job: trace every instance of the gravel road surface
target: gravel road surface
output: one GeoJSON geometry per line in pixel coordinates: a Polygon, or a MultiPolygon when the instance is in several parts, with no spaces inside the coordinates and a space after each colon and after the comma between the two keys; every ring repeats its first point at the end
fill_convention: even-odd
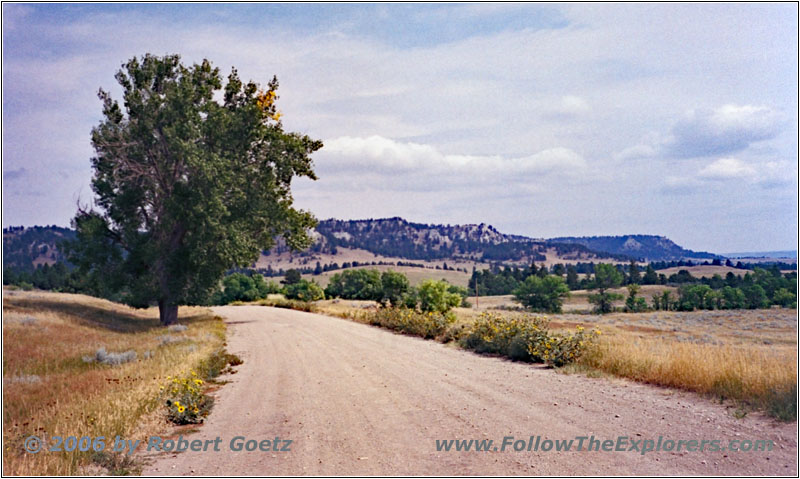
{"type": "Polygon", "coordinates": [[[185,439],[211,441],[219,437],[219,451],[146,454],[144,475],[797,475],[797,425],[780,423],[755,412],[736,420],[728,407],[692,394],[620,380],[560,374],[542,367],[481,356],[446,345],[402,335],[345,320],[296,311],[255,306],[227,306],[213,309],[229,323],[228,349],[245,359],[236,374],[225,377],[231,381],[216,392],[216,405],[207,422],[185,439]],[[531,436],[554,440],[572,440],[574,450],[581,435],[609,441],[624,435],[635,441],[716,440],[725,447],[732,441],[772,440],[772,452],[691,451],[630,452],[526,450],[531,436]],[[261,442],[267,438],[271,450],[278,436],[281,449],[291,440],[290,451],[230,451],[230,442],[236,435],[261,442]],[[437,451],[437,440],[493,440],[490,451],[437,451]],[[514,452],[511,444],[500,450],[507,435],[523,441],[524,451],[514,452]]]}

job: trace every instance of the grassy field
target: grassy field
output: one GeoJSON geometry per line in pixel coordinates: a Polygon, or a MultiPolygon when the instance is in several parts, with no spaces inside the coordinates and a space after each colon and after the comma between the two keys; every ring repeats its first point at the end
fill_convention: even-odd
{"type": "Polygon", "coordinates": [[[619,313],[602,316],[560,315],[553,317],[554,323],[598,325],[604,333],[597,346],[580,360],[585,365],[603,372],[643,382],[694,391],[766,411],[781,419],[796,419],[797,381],[797,311],[785,309],[737,310],[678,312],[619,313]]]}
{"type": "MultiPolygon", "coordinates": [[[[472,303],[472,308],[481,311],[495,309],[515,309],[520,308],[520,304],[513,301],[513,295],[503,295],[501,296],[488,296],[475,298],[474,296],[468,298],[470,303],[472,303]]],[[[596,293],[596,291],[582,290],[570,291],[570,297],[564,301],[563,308],[564,312],[583,312],[587,313],[592,311],[594,307],[588,300],[590,294],[596,293]]],[[[664,291],[671,291],[673,299],[677,293],[677,288],[671,286],[653,285],[642,285],[638,296],[645,298],[649,302],[654,294],[660,294],[664,291]]],[[[623,308],[625,299],[628,295],[628,291],[625,287],[608,290],[611,292],[623,295],[623,299],[613,303],[615,307],[623,308]]]]}
{"type": "Polygon", "coordinates": [[[167,378],[187,375],[224,346],[225,324],[204,308],[180,308],[179,323],[188,328],[159,326],[157,309],[136,310],[110,302],[85,296],[34,291],[26,292],[3,290],[3,469],[5,475],[72,475],[98,472],[135,473],[137,466],[106,453],[100,454],[89,451],[25,453],[23,440],[30,435],[38,435],[50,446],[52,436],[105,436],[108,450],[108,439],[118,435],[127,439],[144,439],[167,428],[159,388],[167,383],[167,378]],[[91,358],[107,357],[97,352],[101,347],[112,360],[107,364],[91,358]],[[114,365],[113,358],[130,358],[135,351],[135,360],[114,365]]]}
{"type": "Polygon", "coordinates": [[[661,270],[657,270],[657,274],[663,274],[668,277],[673,274],[677,274],[681,270],[686,270],[693,276],[699,278],[705,277],[710,278],[716,274],[717,274],[724,278],[728,272],[730,272],[738,276],[744,276],[748,271],[727,266],[703,265],[696,266],[691,266],[673,267],[661,270]]]}

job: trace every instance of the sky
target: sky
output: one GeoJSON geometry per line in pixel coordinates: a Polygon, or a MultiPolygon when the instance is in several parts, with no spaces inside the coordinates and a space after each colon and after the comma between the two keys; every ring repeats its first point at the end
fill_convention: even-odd
{"type": "Polygon", "coordinates": [[[318,218],[362,219],[400,216],[413,222],[447,224],[488,223],[502,232],[537,237],[648,234],[664,235],[688,249],[718,252],[796,249],[798,235],[798,5],[793,3],[442,4],[2,4],[2,226],[48,224],[68,226],[78,204],[92,201],[90,130],[102,120],[99,87],[121,97],[113,75],[130,57],[179,53],[186,65],[208,59],[226,75],[235,66],[242,78],[265,84],[276,74],[280,83],[278,104],[284,128],[322,140],[325,146],[313,155],[318,181],[299,179],[292,186],[296,206],[312,211],[318,218]]]}

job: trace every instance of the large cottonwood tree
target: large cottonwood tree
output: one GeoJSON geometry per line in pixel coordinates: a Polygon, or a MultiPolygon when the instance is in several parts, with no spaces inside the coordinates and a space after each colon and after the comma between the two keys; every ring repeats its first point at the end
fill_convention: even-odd
{"type": "Polygon", "coordinates": [[[96,195],[94,207],[81,207],[73,221],[78,237],[68,248],[71,261],[87,273],[102,292],[136,308],[158,304],[162,324],[176,321],[178,305],[204,303],[226,270],[255,262],[261,250],[271,248],[276,237],[283,237],[290,247],[301,248],[310,245],[309,229],[317,223],[309,212],[294,209],[290,186],[294,176],[316,179],[310,154],[322,147],[322,143],[299,134],[284,132],[275,104],[278,84],[275,78],[262,90],[255,82],[243,83],[234,68],[224,86],[219,71],[208,61],[184,67],[178,55],[160,57],[149,55],[129,60],[115,76],[123,91],[122,106],[107,91],[99,90],[104,119],[92,132],[91,141],[97,155],[91,160],[94,171],[92,188],[96,195]]]}

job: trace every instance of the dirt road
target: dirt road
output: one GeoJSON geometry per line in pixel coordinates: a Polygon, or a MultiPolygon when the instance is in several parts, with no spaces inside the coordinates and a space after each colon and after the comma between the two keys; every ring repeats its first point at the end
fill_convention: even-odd
{"type": "Polygon", "coordinates": [[[563,375],[540,367],[481,356],[438,343],[405,336],[344,320],[302,312],[254,306],[218,307],[215,312],[227,318],[229,326],[228,348],[246,361],[217,393],[217,403],[208,421],[187,439],[212,440],[220,436],[219,451],[163,453],[148,458],[154,462],[143,471],[149,475],[604,475],[797,475],[797,424],[781,424],[754,412],[737,420],[725,406],[688,394],[624,381],[563,375]],[[510,444],[505,452],[437,451],[436,440],[491,439],[499,450],[506,435],[528,443],[530,435],[558,441],[583,436],[614,440],[621,435],[635,440],[718,440],[726,447],[729,440],[773,440],[772,452],[694,451],[648,452],[530,451],[514,452],[510,444]],[[292,440],[289,452],[230,451],[230,440],[237,436],[258,440],[292,440]]]}

